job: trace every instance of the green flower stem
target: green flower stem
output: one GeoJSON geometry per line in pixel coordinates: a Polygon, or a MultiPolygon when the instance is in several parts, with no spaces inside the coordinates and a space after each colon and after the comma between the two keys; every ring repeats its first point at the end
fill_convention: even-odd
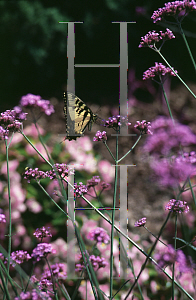
{"type": "Polygon", "coordinates": [[[115,162],[118,163],[126,157],[135,147],[141,138],[142,136],[140,133],[140,135],[135,143],[129,151],[120,159],[115,162]]]}
{"type": "Polygon", "coordinates": [[[178,26],[180,30],[180,32],[182,36],[184,41],[190,57],[193,64],[193,66],[196,72],[196,64],[191,51],[185,35],[183,29],[181,25],[181,22],[178,22],[178,26]]]}
{"type": "MultiPolygon", "coordinates": [[[[113,202],[112,209],[112,222],[111,235],[111,239],[110,256],[110,294],[109,299],[113,300],[112,299],[112,295],[113,283],[113,264],[114,260],[113,253],[113,249],[114,231],[114,224],[115,216],[116,198],[117,189],[118,171],[118,166],[119,165],[115,164],[115,174],[114,189],[113,202]]],[[[115,162],[118,161],[118,133],[116,136],[116,157],[115,162]]]]}
{"type": "Polygon", "coordinates": [[[55,282],[52,270],[51,270],[49,262],[46,256],[45,258],[46,262],[48,266],[51,276],[53,288],[54,296],[55,294],[55,299],[58,300],[58,298],[57,291],[55,286],[55,282]]]}
{"type": "Polygon", "coordinates": [[[2,270],[0,267],[0,276],[4,290],[4,299],[6,297],[7,300],[11,300],[11,298],[10,298],[6,282],[5,282],[2,270]]]}
{"type": "Polygon", "coordinates": [[[115,159],[113,155],[106,142],[107,141],[103,141],[103,142],[110,154],[114,160],[115,162],[115,159]]]}
{"type": "MultiPolygon", "coordinates": [[[[7,143],[7,140],[5,139],[6,154],[7,170],[7,174],[8,188],[8,192],[9,210],[9,223],[8,246],[8,253],[7,270],[9,276],[10,259],[11,251],[11,247],[12,231],[12,227],[11,210],[11,188],[10,183],[9,166],[9,157],[8,152],[9,147],[7,143]]],[[[6,286],[8,283],[8,279],[6,276],[6,286]]],[[[5,296],[4,294],[4,298],[5,300],[5,296]]]]}
{"type": "Polygon", "coordinates": [[[34,149],[43,159],[44,161],[52,167],[54,166],[41,154],[31,142],[25,134],[21,131],[20,132],[23,136],[34,149]]]}
{"type": "MultiPolygon", "coordinates": [[[[172,300],[174,300],[174,294],[175,290],[174,285],[175,269],[175,262],[174,260],[172,271],[172,300]]],[[[176,246],[177,229],[177,213],[175,213],[175,231],[174,246],[175,251],[177,247],[176,246]]]]}
{"type": "MultiPolygon", "coordinates": [[[[149,231],[147,227],[143,226],[149,233],[157,239],[157,238],[150,230],[149,231]]],[[[159,239],[159,241],[163,244],[168,247],[167,244],[166,244],[159,239]]]]}
{"type": "Polygon", "coordinates": [[[175,125],[174,119],[171,111],[168,99],[164,88],[163,82],[161,76],[160,77],[160,81],[164,96],[168,109],[169,113],[174,125],[175,125]]]}
{"type": "Polygon", "coordinates": [[[61,284],[61,286],[58,281],[57,284],[65,298],[67,299],[65,300],[72,300],[69,295],[67,290],[64,285],[65,284],[61,284]]]}
{"type": "Polygon", "coordinates": [[[161,57],[169,67],[172,71],[183,84],[192,95],[195,99],[196,97],[196,96],[188,86],[182,79],[178,74],[178,73],[175,72],[174,68],[171,67],[171,66],[165,58],[157,48],[155,48],[155,50],[161,57]]]}

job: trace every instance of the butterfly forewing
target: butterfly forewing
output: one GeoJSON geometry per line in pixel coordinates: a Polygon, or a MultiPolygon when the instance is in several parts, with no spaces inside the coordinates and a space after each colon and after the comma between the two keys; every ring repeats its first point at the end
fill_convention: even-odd
{"type": "Polygon", "coordinates": [[[66,122],[66,127],[67,139],[72,140],[72,139],[76,140],[76,138],[82,135],[88,125],[88,129],[91,130],[92,124],[96,121],[97,117],[91,110],[80,98],[73,94],[68,92],[66,97],[66,93],[64,93],[64,103],[65,101],[64,111],[66,122]]]}

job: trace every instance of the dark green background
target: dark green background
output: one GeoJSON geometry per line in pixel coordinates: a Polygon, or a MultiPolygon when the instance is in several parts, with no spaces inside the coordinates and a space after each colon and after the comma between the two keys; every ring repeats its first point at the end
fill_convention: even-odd
{"type": "MultiPolygon", "coordinates": [[[[148,68],[153,65],[155,61],[162,62],[157,53],[147,48],[138,49],[141,37],[151,30],[163,30],[169,26],[163,23],[158,25],[152,23],[151,16],[153,11],[164,5],[165,1],[149,1],[113,0],[85,1],[77,0],[69,1],[65,0],[53,1],[43,0],[45,1],[0,1],[0,65],[1,69],[0,76],[0,95],[1,111],[11,108],[18,103],[22,95],[29,93],[38,94],[44,99],[48,99],[54,96],[61,100],[62,92],[66,86],[67,74],[67,51],[66,47],[67,37],[67,26],[57,21],[84,21],[84,24],[75,25],[76,56],[75,63],[119,63],[119,24],[111,24],[111,21],[136,21],[136,24],[128,24],[128,37],[129,69],[135,69],[137,79],[142,79],[142,73],[148,68]],[[139,13],[137,7],[141,7],[143,11],[139,13]]],[[[110,104],[118,101],[119,79],[119,69],[109,68],[77,68],[76,73],[76,94],[87,102],[95,102],[101,104],[106,103],[110,104]]],[[[195,81],[195,74],[182,39],[174,27],[170,27],[174,32],[176,39],[167,42],[163,47],[162,52],[172,65],[185,80],[195,81]]],[[[183,25],[194,56],[196,51],[196,12],[192,12],[185,18],[183,25]]],[[[145,97],[141,94],[140,100],[145,101],[145,97]]],[[[176,77],[172,84],[178,84],[176,77]]]]}

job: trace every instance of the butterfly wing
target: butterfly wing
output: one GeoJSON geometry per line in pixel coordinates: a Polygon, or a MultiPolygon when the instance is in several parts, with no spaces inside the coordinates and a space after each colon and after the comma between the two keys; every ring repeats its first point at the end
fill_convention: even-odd
{"type": "Polygon", "coordinates": [[[69,92],[68,92],[66,97],[66,93],[64,93],[64,102],[65,104],[64,109],[64,113],[66,120],[66,127],[67,139],[70,140],[75,140],[83,134],[87,126],[89,130],[91,130],[92,124],[96,121],[97,117],[91,110],[80,98],[73,94],[69,92]]]}

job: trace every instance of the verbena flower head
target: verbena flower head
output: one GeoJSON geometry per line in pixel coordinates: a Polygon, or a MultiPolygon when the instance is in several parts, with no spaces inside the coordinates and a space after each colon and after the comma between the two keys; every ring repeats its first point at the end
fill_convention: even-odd
{"type": "Polygon", "coordinates": [[[100,132],[102,131],[97,131],[97,134],[96,132],[94,139],[93,137],[93,141],[106,141],[107,139],[106,131],[100,132]]]}
{"type": "Polygon", "coordinates": [[[134,227],[141,227],[145,225],[146,223],[146,217],[145,217],[141,219],[139,219],[139,220],[135,222],[134,227]]]}
{"type": "Polygon", "coordinates": [[[179,213],[188,213],[189,211],[189,206],[185,204],[187,204],[187,202],[173,199],[171,199],[167,204],[165,207],[165,210],[174,211],[172,212],[179,213]]]}
{"type": "Polygon", "coordinates": [[[88,188],[93,187],[99,184],[101,180],[99,176],[94,176],[89,180],[87,180],[87,186],[88,188]]]}
{"type": "Polygon", "coordinates": [[[57,163],[55,164],[54,165],[54,166],[52,170],[46,171],[45,175],[46,174],[50,179],[56,179],[57,177],[56,171],[59,175],[59,176],[66,177],[64,176],[68,176],[69,172],[69,170],[66,164],[62,163],[62,164],[57,163]]]}
{"type": "MultiPolygon", "coordinates": [[[[176,76],[174,72],[168,67],[165,66],[161,63],[159,63],[155,62],[155,66],[151,67],[143,73],[143,80],[148,80],[146,79],[154,78],[156,76],[166,76],[164,75],[168,74],[172,76],[176,76]]],[[[177,73],[176,69],[175,72],[177,73]]]]}
{"type": "Polygon", "coordinates": [[[48,177],[47,173],[42,171],[39,171],[38,168],[32,169],[33,168],[29,168],[27,167],[25,172],[24,175],[24,179],[27,179],[27,181],[29,184],[31,179],[38,180],[48,177]]]}
{"type": "Polygon", "coordinates": [[[124,126],[128,126],[132,124],[129,121],[128,123],[128,118],[123,116],[117,115],[116,116],[110,117],[109,116],[108,120],[104,120],[104,127],[111,128],[115,129],[116,131],[119,127],[124,126]]]}
{"type": "Polygon", "coordinates": [[[15,263],[19,264],[24,263],[22,262],[27,261],[32,258],[31,257],[27,252],[28,251],[18,250],[16,251],[11,253],[10,260],[11,264],[14,266],[17,264],[15,263]]]}
{"type": "Polygon", "coordinates": [[[134,125],[134,129],[135,128],[139,130],[141,134],[151,134],[151,135],[153,134],[150,129],[151,127],[151,123],[146,121],[147,120],[143,120],[140,122],[141,121],[136,121],[137,124],[134,125]]]}
{"type": "Polygon", "coordinates": [[[74,189],[75,197],[81,197],[82,195],[87,193],[88,191],[88,187],[81,182],[79,184],[75,183],[74,184],[74,189]]]}
{"type": "Polygon", "coordinates": [[[41,280],[46,279],[50,280],[52,279],[51,276],[51,272],[52,270],[52,274],[54,278],[55,276],[55,279],[61,280],[65,280],[67,277],[66,267],[65,264],[61,263],[57,263],[55,264],[54,264],[50,266],[51,270],[50,272],[50,270],[47,266],[45,270],[44,269],[44,273],[43,273],[41,278],[43,279],[41,280]]]}
{"type": "Polygon", "coordinates": [[[110,240],[110,238],[106,231],[102,228],[101,227],[97,227],[97,228],[90,230],[87,236],[87,238],[98,243],[99,244],[103,243],[108,244],[110,240]]]}
{"type": "Polygon", "coordinates": [[[149,31],[144,37],[141,37],[141,41],[138,47],[140,48],[143,47],[147,47],[154,48],[154,46],[157,42],[169,40],[175,38],[174,33],[173,35],[172,31],[167,28],[165,33],[164,33],[161,31],[159,31],[159,33],[154,30],[153,31],[149,31]]]}
{"type": "Polygon", "coordinates": [[[6,111],[1,113],[0,116],[0,138],[6,140],[4,139],[8,139],[9,132],[15,132],[21,129],[22,125],[22,120],[26,119],[26,114],[25,114],[19,118],[19,116],[15,110],[6,110],[6,111]]]}
{"type": "Polygon", "coordinates": [[[29,94],[26,95],[22,97],[20,101],[20,105],[23,107],[32,108],[39,107],[43,113],[44,112],[48,116],[55,112],[54,109],[53,105],[51,105],[49,100],[44,100],[40,98],[42,97],[38,95],[34,95],[29,93],[29,94]]]}
{"type": "Polygon", "coordinates": [[[48,227],[47,230],[44,226],[41,228],[37,228],[35,232],[32,234],[37,237],[35,238],[42,239],[45,237],[52,237],[52,235],[48,227]]]}
{"type": "Polygon", "coordinates": [[[48,291],[47,292],[43,291],[38,291],[40,290],[33,289],[32,292],[32,298],[30,299],[35,300],[54,300],[50,297],[49,292],[52,296],[52,293],[48,291]]]}
{"type": "Polygon", "coordinates": [[[55,253],[56,251],[53,249],[51,244],[45,243],[42,243],[38,244],[36,248],[33,249],[31,256],[33,258],[37,261],[40,261],[41,259],[41,258],[45,257],[49,254],[51,253],[55,253]]]}
{"type": "Polygon", "coordinates": [[[196,10],[196,2],[193,0],[185,0],[183,1],[176,1],[165,3],[165,6],[162,8],[160,8],[154,12],[151,18],[153,19],[153,23],[155,23],[165,19],[165,17],[170,16],[171,16],[178,19],[186,15],[190,12],[196,10]]]}
{"type": "Polygon", "coordinates": [[[192,133],[192,132],[188,126],[180,124],[176,121],[174,126],[172,119],[171,121],[171,118],[161,116],[154,120],[151,124],[153,132],[153,135],[149,135],[145,141],[144,150],[145,151],[151,154],[162,155],[168,155],[169,153],[177,148],[178,150],[180,145],[184,146],[188,146],[192,144],[196,144],[196,135],[192,133]]]}
{"type": "Polygon", "coordinates": [[[86,264],[83,263],[83,261],[82,254],[79,254],[78,257],[79,261],[80,259],[80,263],[76,264],[76,272],[83,271],[81,270],[86,269],[85,265],[89,266],[88,265],[88,263],[86,255],[87,257],[88,255],[88,258],[92,265],[95,271],[96,271],[101,268],[105,268],[108,264],[108,263],[105,259],[105,258],[93,255],[89,256],[88,252],[86,250],[85,257],[86,264]]]}

